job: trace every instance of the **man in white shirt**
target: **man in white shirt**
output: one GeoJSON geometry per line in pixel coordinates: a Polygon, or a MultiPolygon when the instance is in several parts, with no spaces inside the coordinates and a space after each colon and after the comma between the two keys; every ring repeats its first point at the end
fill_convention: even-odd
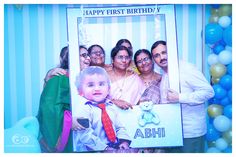
{"type": "Polygon", "coordinates": [[[160,66],[163,71],[163,75],[160,87],[161,93],[161,103],[180,103],[182,110],[182,118],[184,139],[183,140],[183,147],[179,147],[167,150],[170,152],[195,153],[203,153],[205,148],[204,144],[205,140],[204,136],[207,132],[206,121],[206,113],[205,106],[204,102],[213,97],[214,95],[214,90],[205,78],[203,74],[195,67],[189,63],[183,62],[179,62],[180,89],[180,92],[177,92],[169,88],[168,73],[168,57],[166,43],[165,41],[157,41],[152,45],[151,50],[152,56],[156,64],[160,66]]]}

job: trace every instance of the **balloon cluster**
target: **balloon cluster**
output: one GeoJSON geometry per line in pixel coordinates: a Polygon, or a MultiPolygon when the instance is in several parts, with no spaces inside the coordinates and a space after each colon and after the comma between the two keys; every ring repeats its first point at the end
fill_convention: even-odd
{"type": "Polygon", "coordinates": [[[208,57],[208,63],[210,67],[211,81],[215,94],[215,96],[209,101],[209,105],[207,109],[208,114],[210,119],[206,136],[206,139],[208,143],[208,148],[207,152],[212,153],[223,152],[228,153],[232,153],[232,4],[211,4],[211,15],[209,19],[209,23],[205,26],[205,42],[211,49],[212,53],[208,57]]]}

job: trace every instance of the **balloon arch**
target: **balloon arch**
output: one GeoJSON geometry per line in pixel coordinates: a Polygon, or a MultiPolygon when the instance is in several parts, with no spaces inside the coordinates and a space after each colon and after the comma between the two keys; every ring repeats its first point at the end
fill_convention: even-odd
{"type": "Polygon", "coordinates": [[[209,105],[207,109],[207,112],[209,116],[209,123],[206,138],[208,145],[207,153],[212,153],[222,152],[227,153],[232,153],[232,4],[212,4],[210,10],[211,8],[211,15],[209,19],[209,23],[205,26],[205,43],[210,47],[211,53],[208,57],[208,63],[210,67],[211,81],[215,94],[213,98],[209,100],[209,105]]]}

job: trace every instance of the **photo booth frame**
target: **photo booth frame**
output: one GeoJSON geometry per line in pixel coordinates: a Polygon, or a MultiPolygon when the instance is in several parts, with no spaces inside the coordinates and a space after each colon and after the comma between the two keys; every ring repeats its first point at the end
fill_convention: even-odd
{"type": "MultiPolygon", "coordinates": [[[[174,91],[179,91],[179,79],[178,58],[177,39],[175,19],[175,5],[158,5],[141,5],[135,6],[131,5],[121,6],[117,6],[106,8],[102,7],[90,8],[84,8],[82,4],[80,8],[67,8],[67,21],[68,41],[69,47],[70,79],[71,97],[72,117],[79,113],[73,110],[73,105],[83,104],[75,86],[75,80],[76,76],[80,71],[79,49],[80,39],[81,41],[80,32],[81,26],[78,24],[85,18],[95,18],[118,17],[130,16],[128,17],[137,16],[156,16],[160,15],[164,16],[165,22],[165,33],[167,45],[168,55],[168,70],[169,82],[170,88],[176,90],[174,91]]],[[[163,104],[158,105],[154,105],[153,110],[157,112],[161,120],[162,125],[156,126],[155,124],[151,124],[147,127],[141,127],[133,121],[138,117],[136,117],[141,111],[139,106],[135,106],[133,110],[124,111],[120,111],[121,116],[126,123],[125,125],[132,138],[131,147],[135,148],[152,147],[163,147],[182,146],[183,144],[181,109],[180,104],[163,104]],[[127,116],[132,121],[127,122],[127,116]]],[[[74,151],[81,151],[75,147],[74,147],[74,151]]],[[[97,44],[96,42],[91,44],[97,44]]]]}

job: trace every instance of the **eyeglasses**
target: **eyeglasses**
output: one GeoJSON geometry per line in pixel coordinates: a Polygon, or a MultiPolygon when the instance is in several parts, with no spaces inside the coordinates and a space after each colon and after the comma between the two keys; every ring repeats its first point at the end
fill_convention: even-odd
{"type": "Polygon", "coordinates": [[[89,54],[92,56],[99,55],[100,56],[104,56],[104,55],[103,51],[93,51],[89,54]]]}
{"type": "Polygon", "coordinates": [[[80,56],[85,58],[89,57],[88,53],[82,53],[84,54],[80,54],[80,56]]]}
{"type": "Polygon", "coordinates": [[[126,59],[125,60],[125,61],[128,60],[130,60],[130,56],[123,56],[119,55],[115,57],[120,60],[126,59]]]}
{"type": "Polygon", "coordinates": [[[148,57],[146,57],[142,59],[137,61],[137,64],[140,65],[144,62],[142,61],[146,62],[149,62],[150,60],[150,58],[148,57]]]}

